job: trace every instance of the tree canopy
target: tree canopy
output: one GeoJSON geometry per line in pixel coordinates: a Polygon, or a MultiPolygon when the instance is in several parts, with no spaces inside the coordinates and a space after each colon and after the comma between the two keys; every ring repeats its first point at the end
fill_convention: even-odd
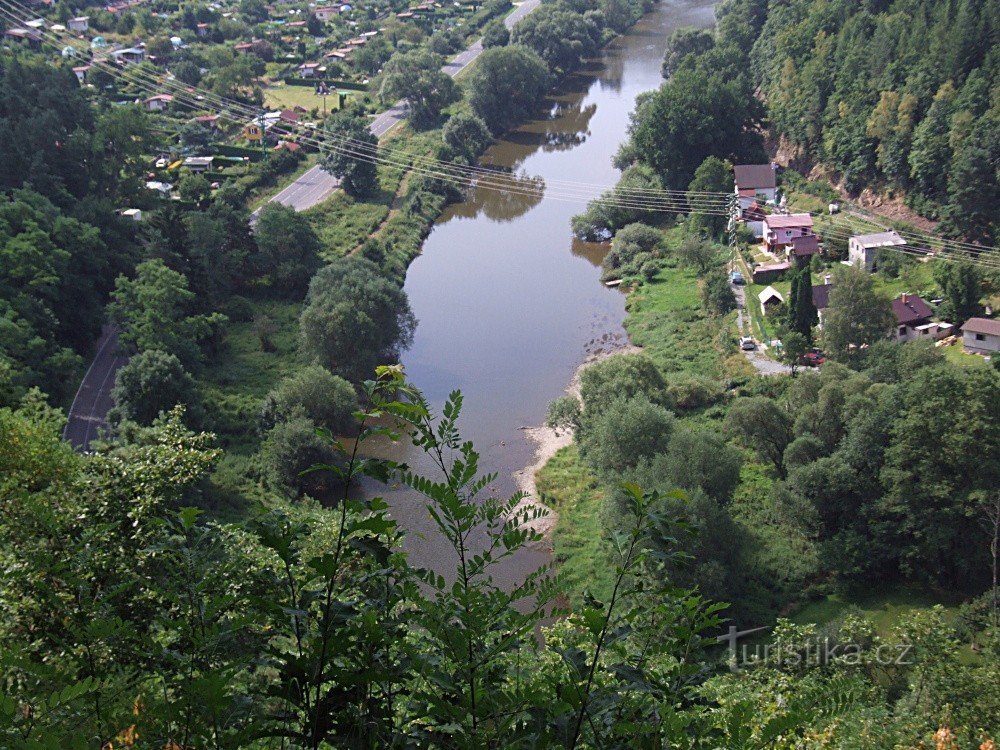
{"type": "Polygon", "coordinates": [[[548,87],[549,72],[544,60],[533,51],[520,44],[487,49],[483,52],[468,79],[469,102],[473,110],[487,125],[494,134],[503,133],[515,124],[529,117],[540,104],[548,87]]]}

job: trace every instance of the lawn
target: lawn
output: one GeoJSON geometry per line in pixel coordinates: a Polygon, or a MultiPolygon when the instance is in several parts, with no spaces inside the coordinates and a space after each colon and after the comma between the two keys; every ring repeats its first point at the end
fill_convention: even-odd
{"type": "Polygon", "coordinates": [[[324,259],[328,261],[346,254],[361,244],[375,231],[388,215],[391,196],[384,193],[371,201],[359,201],[338,190],[326,200],[305,212],[306,215],[322,243],[324,259]]]}
{"type": "Polygon", "coordinates": [[[577,446],[573,444],[556,453],[535,476],[540,500],[560,514],[553,535],[554,558],[571,604],[580,604],[584,590],[588,590],[601,601],[606,601],[613,587],[613,571],[610,564],[601,521],[601,509],[606,494],[597,479],[581,460],[577,446]]]}
{"type": "MultiPolygon", "coordinates": [[[[264,89],[264,96],[265,104],[274,109],[292,109],[300,107],[308,111],[315,109],[322,115],[324,104],[323,97],[316,94],[312,86],[295,86],[283,84],[275,84],[264,89]]],[[[326,112],[338,110],[339,98],[335,91],[326,97],[326,112]]]]}
{"type": "Polygon", "coordinates": [[[642,347],[664,373],[679,372],[720,379],[723,375],[723,361],[728,354],[727,345],[733,338],[732,329],[727,320],[722,322],[705,314],[702,308],[698,278],[693,270],[675,265],[664,265],[651,282],[643,284],[630,294],[627,301],[628,315],[625,325],[633,343],[642,347]]]}
{"type": "Polygon", "coordinates": [[[992,364],[983,357],[978,355],[966,353],[960,341],[951,346],[941,347],[941,350],[944,354],[945,358],[954,364],[970,367],[984,367],[992,364]]]}
{"type": "Polygon", "coordinates": [[[953,618],[962,599],[956,595],[938,594],[919,589],[903,586],[884,591],[872,591],[852,597],[844,597],[832,594],[821,600],[806,605],[789,617],[793,622],[801,624],[814,623],[820,626],[835,622],[851,612],[863,615],[872,621],[880,635],[886,636],[907,613],[937,605],[944,605],[949,616],[953,618]]]}

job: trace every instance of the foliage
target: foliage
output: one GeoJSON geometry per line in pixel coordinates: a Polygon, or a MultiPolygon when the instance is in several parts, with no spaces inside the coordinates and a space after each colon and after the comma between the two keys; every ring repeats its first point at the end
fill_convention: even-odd
{"type": "Polygon", "coordinates": [[[269,286],[284,295],[297,298],[304,294],[310,279],[320,265],[320,242],[308,219],[289,207],[272,202],[264,206],[258,215],[254,231],[258,253],[252,258],[256,277],[262,279],[259,283],[269,286]]]}
{"type": "Polygon", "coordinates": [[[510,32],[502,20],[497,19],[488,23],[483,29],[482,44],[485,49],[506,46],[510,41],[510,32]]]}
{"type": "Polygon", "coordinates": [[[662,183],[655,173],[648,167],[639,163],[627,167],[616,186],[603,194],[600,198],[590,202],[584,213],[573,217],[572,224],[574,234],[581,239],[592,241],[605,239],[630,224],[637,223],[653,224],[662,220],[662,214],[644,207],[635,207],[622,205],[619,200],[623,199],[627,202],[629,195],[661,189],[662,183]]]}
{"type": "Polygon", "coordinates": [[[980,314],[981,282],[979,270],[970,262],[944,262],[935,265],[935,278],[942,291],[944,301],[940,307],[939,312],[943,319],[950,321],[956,326],[960,326],[969,318],[980,314]]]}
{"type": "Polygon", "coordinates": [[[349,256],[327,265],[313,277],[300,320],[301,348],[306,357],[319,362],[336,374],[356,383],[377,364],[391,361],[397,348],[406,346],[412,333],[414,322],[405,294],[394,282],[384,277],[374,263],[358,256],[349,256]]]}
{"type": "Polygon", "coordinates": [[[689,192],[689,200],[692,205],[692,212],[687,222],[694,233],[707,236],[716,240],[722,239],[727,228],[728,216],[713,215],[702,209],[706,202],[702,193],[724,193],[729,191],[733,183],[732,164],[713,156],[708,156],[697,168],[692,179],[687,188],[689,192]]]}
{"type": "Polygon", "coordinates": [[[336,434],[346,434],[354,428],[354,413],[358,407],[357,395],[349,382],[331,373],[319,365],[311,365],[297,371],[285,379],[265,397],[261,410],[259,428],[265,432],[279,422],[301,414],[316,424],[336,434]]]}
{"type": "Polygon", "coordinates": [[[442,130],[442,139],[452,154],[463,158],[470,163],[474,163],[492,142],[493,138],[485,122],[479,116],[466,112],[459,112],[449,118],[442,130]]]}
{"type": "Polygon", "coordinates": [[[715,315],[724,315],[737,308],[736,298],[729,281],[728,277],[722,269],[708,273],[703,282],[702,289],[702,303],[706,311],[715,315]]]}
{"type": "Polygon", "coordinates": [[[364,197],[374,192],[378,185],[376,164],[373,159],[366,157],[365,152],[374,153],[378,144],[377,138],[369,131],[367,121],[360,113],[350,109],[336,111],[328,118],[323,126],[337,145],[347,140],[355,144],[349,149],[341,145],[335,148],[330,146],[323,154],[323,167],[341,181],[341,186],[348,195],[357,198],[364,197]]]}
{"type": "Polygon", "coordinates": [[[531,116],[542,101],[548,86],[549,72],[544,61],[530,49],[519,45],[505,46],[484,50],[468,79],[468,99],[474,113],[482,119],[494,134],[503,133],[517,123],[531,116]]]}
{"type": "Polygon", "coordinates": [[[823,339],[830,357],[839,361],[849,361],[857,357],[862,347],[869,346],[889,335],[894,328],[895,320],[889,301],[875,290],[870,275],[860,269],[852,267],[842,267],[837,269],[827,311],[824,316],[823,339]]]}
{"type": "Polygon", "coordinates": [[[544,3],[534,12],[524,18],[515,25],[510,36],[510,43],[533,49],[555,74],[564,74],[579,66],[583,58],[590,57],[595,54],[601,41],[601,28],[591,17],[578,13],[562,2],[544,3]]]}
{"type": "Polygon", "coordinates": [[[699,55],[703,54],[712,48],[715,42],[714,38],[710,32],[702,29],[683,27],[673,31],[667,39],[667,44],[662,66],[662,73],[664,78],[668,78],[680,68],[681,64],[688,55],[699,55]]]}
{"type": "Polygon", "coordinates": [[[200,405],[196,385],[177,357],[154,349],[144,351],[133,357],[118,371],[111,394],[115,405],[108,417],[113,423],[128,420],[148,427],[161,413],[168,412],[178,405],[185,405],[185,412],[192,425],[198,425],[200,420],[200,405]]]}
{"type": "Polygon", "coordinates": [[[438,55],[423,48],[404,53],[397,53],[388,61],[383,69],[379,94],[385,103],[403,99],[408,103],[410,118],[416,128],[425,128],[433,126],[440,116],[442,109],[460,99],[460,92],[452,77],[441,70],[443,59],[438,55]]]}

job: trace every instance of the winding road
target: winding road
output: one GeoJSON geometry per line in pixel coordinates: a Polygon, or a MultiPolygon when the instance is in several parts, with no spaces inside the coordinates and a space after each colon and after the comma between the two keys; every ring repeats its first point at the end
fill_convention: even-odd
{"type": "MultiPolygon", "coordinates": [[[[113,404],[111,393],[118,369],[128,361],[118,349],[117,330],[109,324],[104,329],[97,345],[97,352],[74,398],[62,436],[78,450],[87,451],[91,440],[107,427],[107,415],[113,404]]],[[[335,177],[318,166],[314,166],[274,196],[270,200],[300,211],[313,207],[327,198],[337,189],[339,182],[335,177]]],[[[376,117],[370,125],[371,133],[380,139],[405,118],[407,110],[404,101],[399,101],[376,117]]],[[[443,72],[455,77],[475,61],[483,51],[482,41],[477,41],[442,67],[443,72]]],[[[509,29],[539,6],[542,0],[524,0],[503,21],[509,29]]],[[[255,222],[259,209],[251,214],[251,225],[255,222]]]]}
{"type": "MultiPolygon", "coordinates": [[[[269,200],[291,207],[297,211],[303,211],[325,200],[339,186],[339,180],[318,165],[311,168],[292,183],[269,200]]],[[[369,127],[370,132],[379,139],[405,119],[407,111],[406,103],[401,100],[377,116],[369,127]]],[[[482,41],[477,41],[442,67],[442,71],[454,78],[475,61],[483,52],[482,41]]],[[[542,0],[527,0],[519,5],[505,18],[504,22],[508,29],[512,28],[515,24],[538,7],[542,0]]],[[[257,211],[252,215],[256,217],[257,211]]]]}

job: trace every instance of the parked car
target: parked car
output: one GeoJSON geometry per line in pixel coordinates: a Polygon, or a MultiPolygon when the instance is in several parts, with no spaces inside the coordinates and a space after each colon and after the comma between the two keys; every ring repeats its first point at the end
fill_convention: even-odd
{"type": "Polygon", "coordinates": [[[740,338],[740,349],[747,351],[756,349],[756,344],[752,337],[746,336],[740,338]]]}
{"type": "Polygon", "coordinates": [[[733,271],[730,275],[730,282],[735,285],[745,285],[745,280],[741,272],[737,271],[733,271]]]}
{"type": "Polygon", "coordinates": [[[800,358],[800,364],[806,366],[817,367],[821,365],[825,362],[825,355],[820,349],[813,349],[803,354],[800,358]]]}

